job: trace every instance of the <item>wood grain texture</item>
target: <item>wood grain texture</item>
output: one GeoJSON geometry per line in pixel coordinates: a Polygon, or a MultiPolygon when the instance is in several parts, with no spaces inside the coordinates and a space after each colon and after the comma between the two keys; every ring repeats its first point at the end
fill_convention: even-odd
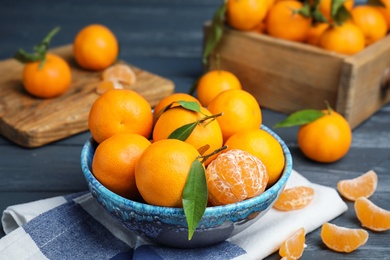
{"type": "MultiPolygon", "coordinates": [[[[2,71],[4,76],[0,81],[0,133],[12,141],[22,146],[29,147],[37,147],[70,136],[88,129],[88,116],[90,108],[93,103],[99,95],[95,91],[98,84],[101,80],[101,72],[94,72],[81,69],[75,62],[73,57],[71,44],[54,50],[51,52],[56,53],[65,59],[70,65],[72,73],[72,82],[66,93],[58,97],[49,99],[42,99],[36,98],[30,95],[25,91],[21,82],[21,77],[23,65],[12,59],[10,59],[0,62],[0,71],[2,71]]],[[[136,74],[137,80],[135,84],[130,87],[125,87],[135,91],[141,95],[153,106],[160,100],[174,91],[174,85],[172,81],[149,72],[130,65],[136,74]]]]}

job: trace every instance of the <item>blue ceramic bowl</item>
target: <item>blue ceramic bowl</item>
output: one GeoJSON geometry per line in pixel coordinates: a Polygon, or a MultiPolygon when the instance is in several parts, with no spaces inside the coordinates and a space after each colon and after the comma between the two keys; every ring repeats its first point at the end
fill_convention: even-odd
{"type": "Polygon", "coordinates": [[[92,194],[114,219],[118,220],[126,227],[138,235],[160,244],[172,247],[185,248],[191,248],[207,246],[223,241],[247,228],[255,222],[260,220],[272,206],[283,190],[292,170],[292,158],[289,150],[281,138],[265,126],[261,127],[274,136],[279,142],[283,149],[285,157],[285,167],[280,179],[263,193],[258,196],[238,203],[221,206],[207,207],[203,217],[191,240],[188,240],[188,232],[185,215],[182,208],[174,208],[155,206],[130,200],[122,197],[112,192],[103,186],[94,176],[91,171],[91,167],[92,161],[96,147],[96,143],[90,138],[83,147],[81,155],[81,163],[82,169],[90,190],[92,194]]]}

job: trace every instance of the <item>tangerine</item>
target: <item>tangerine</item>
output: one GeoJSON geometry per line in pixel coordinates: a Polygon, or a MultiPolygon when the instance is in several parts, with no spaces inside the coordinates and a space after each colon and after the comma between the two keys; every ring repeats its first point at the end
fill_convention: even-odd
{"type": "Polygon", "coordinates": [[[71,69],[66,61],[61,57],[55,54],[47,53],[45,57],[44,67],[40,68],[41,61],[30,62],[25,64],[22,77],[25,90],[32,95],[36,97],[43,98],[52,98],[61,95],[67,91],[71,83],[72,77],[71,69]]]}
{"type": "Polygon", "coordinates": [[[303,3],[293,0],[287,0],[285,1],[278,1],[269,9],[268,14],[265,20],[266,24],[266,30],[269,35],[279,38],[287,40],[302,42],[306,39],[309,30],[311,25],[311,18],[302,15],[297,11],[303,7],[303,3]]]}
{"type": "Polygon", "coordinates": [[[155,117],[160,114],[160,111],[166,108],[171,105],[171,107],[175,107],[180,105],[177,104],[173,104],[173,102],[182,101],[195,102],[199,104],[200,107],[201,105],[201,104],[199,100],[193,96],[189,94],[185,93],[178,92],[169,95],[165,97],[158,102],[154,108],[154,115],[155,117]]]}
{"type": "Polygon", "coordinates": [[[349,124],[343,116],[332,110],[321,110],[325,115],[310,123],[301,126],[298,131],[298,145],[305,156],[314,161],[325,163],[330,163],[338,160],[345,156],[349,149],[352,141],[352,132],[349,124]]]}
{"type": "Polygon", "coordinates": [[[377,186],[378,178],[376,173],[372,170],[371,170],[355,178],[346,180],[342,180],[337,183],[337,188],[341,195],[349,200],[354,201],[360,197],[364,197],[369,198],[375,191],[377,186]]]}
{"type": "Polygon", "coordinates": [[[269,1],[259,0],[228,0],[226,7],[226,20],[229,25],[234,28],[240,30],[251,30],[260,24],[265,17],[266,16],[269,4],[269,1]]]}
{"type": "Polygon", "coordinates": [[[382,4],[383,2],[384,7],[381,6],[375,8],[380,12],[385,19],[387,24],[388,29],[390,29],[390,0],[381,0],[382,4]]]}
{"type": "Polygon", "coordinates": [[[234,203],[242,201],[246,199],[254,197],[262,193],[266,188],[268,180],[268,176],[264,165],[261,160],[247,152],[237,149],[233,149],[220,154],[210,163],[206,169],[206,177],[209,196],[209,201],[213,205],[222,205],[234,203]]]}
{"type": "Polygon", "coordinates": [[[105,69],[102,74],[102,79],[105,80],[115,80],[125,85],[132,85],[136,83],[136,75],[133,70],[129,65],[121,63],[117,63],[105,69]]]}
{"type": "Polygon", "coordinates": [[[366,46],[370,45],[377,41],[378,41],[386,36],[388,28],[385,18],[382,15],[377,8],[371,6],[365,5],[361,5],[353,8],[351,11],[353,22],[355,24],[361,29],[365,37],[365,42],[366,46]]]}
{"type": "Polygon", "coordinates": [[[352,55],[357,53],[364,49],[365,45],[365,38],[363,33],[361,29],[356,25],[351,22],[345,22],[341,25],[332,25],[327,28],[322,34],[319,41],[319,46],[324,49],[335,52],[348,55],[352,55]]]}
{"type": "Polygon", "coordinates": [[[224,142],[232,135],[242,130],[251,129],[258,129],[262,122],[262,116],[260,107],[254,96],[248,92],[238,89],[232,89],[221,92],[209,103],[208,110],[213,114],[223,113],[223,115],[217,118],[217,120],[221,128],[224,142]]]}
{"type": "Polygon", "coordinates": [[[278,141],[270,134],[264,130],[258,128],[256,129],[252,129],[240,131],[230,137],[225,143],[227,147],[226,151],[233,149],[240,149],[250,153],[260,159],[266,167],[267,173],[269,178],[268,182],[268,186],[273,185],[279,178],[283,171],[285,163],[285,158],[282,147],[278,141]]]}
{"type": "Polygon", "coordinates": [[[284,190],[276,201],[273,206],[276,209],[282,211],[288,211],[292,210],[301,209],[305,207],[313,200],[315,193],[313,188],[305,186],[299,186],[297,187],[289,188],[284,190]]]}
{"type": "Polygon", "coordinates": [[[329,27],[329,24],[327,23],[316,23],[310,27],[307,34],[306,38],[305,43],[315,46],[319,46],[320,38],[325,30],[329,27]]]}
{"type": "Polygon", "coordinates": [[[200,155],[194,146],[176,139],[165,139],[163,140],[155,141],[147,148],[143,152],[137,162],[135,172],[136,185],[142,197],[148,204],[167,207],[182,207],[182,195],[190,169],[193,163],[200,155]]]}
{"type": "Polygon", "coordinates": [[[100,95],[108,91],[108,90],[117,89],[122,89],[124,88],[122,84],[116,80],[112,79],[107,79],[109,80],[104,80],[98,83],[97,87],[96,88],[96,93],[100,95]]]}
{"type": "Polygon", "coordinates": [[[130,199],[138,199],[139,195],[135,181],[135,165],[142,152],[150,145],[150,141],[141,135],[128,133],[124,133],[120,134],[116,134],[100,143],[96,149],[92,163],[92,171],[97,180],[104,186],[115,193],[123,197],[130,199]]]}
{"type": "Polygon", "coordinates": [[[369,235],[367,231],[363,229],[354,229],[338,226],[334,224],[328,223],[323,223],[321,230],[321,238],[325,245],[329,248],[337,252],[343,252],[347,253],[351,252],[355,250],[366,243],[368,239],[369,235]]]}
{"type": "MultiPolygon", "coordinates": [[[[156,141],[164,139],[168,139],[171,134],[178,128],[191,123],[199,122],[185,141],[187,143],[191,144],[197,149],[201,149],[204,147],[209,147],[202,153],[207,154],[211,153],[220,148],[223,144],[223,139],[221,129],[217,121],[212,116],[209,120],[199,121],[212,114],[205,108],[201,107],[199,112],[188,110],[182,107],[174,107],[161,114],[154,126],[153,133],[153,140],[156,141]]],[[[215,155],[206,160],[205,165],[208,165],[209,162],[217,156],[215,155]]]]}
{"type": "Polygon", "coordinates": [[[100,143],[114,134],[123,133],[134,133],[139,134],[147,138],[150,136],[153,124],[153,117],[151,107],[145,98],[133,90],[125,89],[112,89],[99,96],[94,102],[90,110],[88,120],[89,129],[93,138],[96,142],[100,143]]]}
{"type": "Polygon", "coordinates": [[[73,54],[78,65],[85,69],[97,71],[102,70],[108,67],[113,64],[116,60],[119,53],[119,45],[116,37],[110,29],[105,26],[97,24],[93,24],[85,27],[77,33],[73,43],[73,54]]]}
{"type": "Polygon", "coordinates": [[[213,99],[220,93],[226,90],[231,89],[242,89],[241,83],[237,77],[232,73],[228,71],[224,70],[213,70],[204,74],[200,79],[197,85],[197,97],[201,104],[205,107],[207,107],[211,101],[213,99]]]}
{"type": "Polygon", "coordinates": [[[381,208],[368,199],[364,197],[360,197],[355,201],[354,206],[357,217],[364,227],[374,231],[385,231],[390,229],[390,211],[381,208]]]}
{"type": "Polygon", "coordinates": [[[304,228],[300,228],[287,239],[283,242],[279,249],[279,254],[281,257],[285,257],[287,259],[298,259],[302,256],[305,246],[305,230],[304,228]]]}

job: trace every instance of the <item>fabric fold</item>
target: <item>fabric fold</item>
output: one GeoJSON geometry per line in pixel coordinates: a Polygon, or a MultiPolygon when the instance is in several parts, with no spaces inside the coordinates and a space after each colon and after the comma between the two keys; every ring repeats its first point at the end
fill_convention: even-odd
{"type": "Polygon", "coordinates": [[[126,257],[126,259],[182,259],[186,257],[192,259],[262,259],[278,250],[280,244],[294,232],[301,227],[308,233],[318,228],[325,222],[329,222],[347,210],[347,206],[335,189],[312,183],[297,172],[293,171],[287,183],[287,187],[299,186],[303,185],[312,187],[315,191],[315,198],[308,206],[299,210],[284,212],[272,209],[262,218],[240,233],[221,243],[209,247],[193,249],[182,249],[170,248],[158,245],[137,236],[122,226],[122,224],[112,218],[97,202],[89,192],[73,194],[46,199],[28,203],[10,206],[3,212],[2,221],[4,231],[7,235],[0,240],[0,259],[63,259],[67,257],[86,259],[110,259],[126,257]]]}

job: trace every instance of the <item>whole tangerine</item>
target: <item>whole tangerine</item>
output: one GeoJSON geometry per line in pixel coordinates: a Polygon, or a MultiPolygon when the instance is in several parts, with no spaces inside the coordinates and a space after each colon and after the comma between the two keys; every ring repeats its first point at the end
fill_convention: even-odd
{"type": "Polygon", "coordinates": [[[135,183],[135,165],[143,151],[152,143],[143,136],[137,134],[125,133],[121,134],[116,134],[99,144],[95,152],[92,163],[92,171],[97,180],[104,186],[113,192],[125,198],[136,200],[140,198],[140,196],[135,183]]]}
{"type": "Polygon", "coordinates": [[[325,115],[310,123],[301,126],[298,131],[298,145],[305,156],[314,161],[325,163],[329,163],[337,161],[346,155],[351,145],[352,139],[352,132],[348,121],[341,115],[335,111],[331,110],[321,110],[325,115]]]}
{"type": "Polygon", "coordinates": [[[90,110],[88,120],[88,126],[94,140],[99,143],[112,136],[119,133],[132,133],[139,134],[147,138],[150,136],[153,124],[153,117],[150,105],[145,98],[136,92],[128,89],[113,89],[104,93],[95,100],[90,110]]]}
{"type": "Polygon", "coordinates": [[[153,142],[141,155],[136,164],[135,173],[136,185],[142,197],[148,204],[167,207],[182,207],[182,195],[190,169],[193,163],[200,155],[194,146],[176,139],[165,139],[153,142]]]}
{"type": "Polygon", "coordinates": [[[45,57],[45,62],[41,68],[41,61],[30,62],[25,64],[23,71],[23,84],[26,91],[32,95],[41,98],[52,98],[61,95],[67,91],[71,83],[72,77],[71,69],[66,61],[61,57],[55,54],[47,53],[45,57]]]}
{"type": "Polygon", "coordinates": [[[77,33],[73,43],[73,52],[76,62],[84,69],[97,71],[102,70],[108,67],[113,64],[116,60],[119,52],[119,45],[116,37],[112,31],[105,26],[97,24],[93,24],[85,27],[77,33]]]}

